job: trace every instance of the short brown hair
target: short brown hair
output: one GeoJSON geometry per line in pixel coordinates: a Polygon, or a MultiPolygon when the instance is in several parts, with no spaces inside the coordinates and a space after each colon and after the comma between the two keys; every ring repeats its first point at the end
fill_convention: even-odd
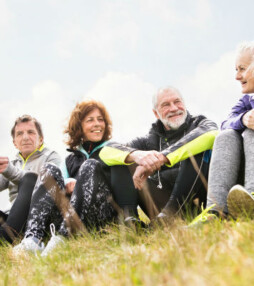
{"type": "Polygon", "coordinates": [[[95,100],[89,99],[87,100],[80,102],[82,103],[77,103],[75,107],[70,116],[69,122],[67,127],[64,131],[64,133],[68,135],[69,138],[66,140],[66,144],[72,149],[77,149],[77,148],[82,142],[83,136],[83,132],[81,123],[84,118],[92,111],[95,109],[99,109],[102,115],[105,122],[105,131],[102,140],[107,141],[105,140],[109,140],[112,136],[112,122],[110,118],[109,114],[104,105],[100,102],[95,100]]]}
{"type": "Polygon", "coordinates": [[[11,135],[13,138],[14,140],[15,136],[15,128],[19,123],[32,121],[33,122],[34,122],[36,129],[38,133],[41,138],[44,138],[42,128],[40,122],[35,118],[29,115],[23,115],[19,117],[15,120],[15,121],[14,125],[11,130],[11,135]]]}

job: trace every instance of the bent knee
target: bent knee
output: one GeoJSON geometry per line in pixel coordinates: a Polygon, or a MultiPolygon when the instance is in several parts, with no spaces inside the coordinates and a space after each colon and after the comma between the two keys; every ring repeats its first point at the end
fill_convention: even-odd
{"type": "Polygon", "coordinates": [[[215,147],[218,144],[226,144],[241,143],[242,141],[242,136],[238,131],[231,129],[226,129],[222,131],[221,131],[218,135],[215,140],[215,147]]]}
{"type": "Polygon", "coordinates": [[[56,178],[54,179],[59,179],[57,178],[62,177],[62,175],[61,171],[59,167],[52,163],[45,163],[42,167],[40,171],[40,176],[44,176],[44,178],[50,176],[56,178]]]}
{"type": "Polygon", "coordinates": [[[39,174],[32,172],[27,172],[22,178],[19,184],[19,185],[24,184],[28,183],[27,182],[31,183],[34,182],[34,185],[37,179],[38,175],[39,174]]]}
{"type": "Polygon", "coordinates": [[[247,128],[246,128],[243,133],[243,137],[245,138],[248,137],[252,137],[253,139],[254,134],[254,130],[247,128]]]}
{"type": "Polygon", "coordinates": [[[90,168],[95,169],[100,168],[101,166],[100,162],[98,160],[94,159],[90,158],[92,159],[89,159],[82,163],[81,167],[80,165],[79,173],[83,173],[84,172],[88,169],[86,168],[92,169],[90,168]]]}

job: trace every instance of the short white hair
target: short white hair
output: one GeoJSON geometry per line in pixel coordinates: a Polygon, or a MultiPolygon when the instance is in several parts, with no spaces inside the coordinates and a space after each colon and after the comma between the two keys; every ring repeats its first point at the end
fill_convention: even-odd
{"type": "Polygon", "coordinates": [[[251,63],[249,67],[253,70],[253,76],[254,74],[254,41],[250,41],[248,42],[244,42],[240,43],[237,47],[236,54],[236,56],[242,55],[243,53],[248,52],[250,53],[252,62],[251,63]]]}
{"type": "Polygon", "coordinates": [[[158,100],[158,96],[162,93],[166,91],[172,91],[178,94],[183,101],[184,101],[182,96],[179,90],[172,86],[168,86],[163,88],[158,89],[158,91],[153,95],[152,102],[153,109],[156,110],[157,108],[158,100]]]}

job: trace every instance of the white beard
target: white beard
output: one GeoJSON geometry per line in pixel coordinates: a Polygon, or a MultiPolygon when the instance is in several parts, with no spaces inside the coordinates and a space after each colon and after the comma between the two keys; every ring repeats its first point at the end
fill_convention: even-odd
{"type": "Polygon", "coordinates": [[[187,116],[187,112],[185,111],[186,112],[181,111],[181,113],[177,112],[177,114],[182,114],[182,116],[174,120],[170,120],[170,116],[174,115],[172,114],[174,113],[169,114],[167,119],[162,119],[160,114],[158,112],[161,121],[163,124],[163,125],[168,127],[172,130],[177,130],[185,121],[187,116]]]}

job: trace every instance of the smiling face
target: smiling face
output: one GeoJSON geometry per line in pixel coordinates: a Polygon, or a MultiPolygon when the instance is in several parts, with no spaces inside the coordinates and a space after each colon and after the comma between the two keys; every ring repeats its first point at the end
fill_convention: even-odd
{"type": "Polygon", "coordinates": [[[33,121],[28,121],[26,122],[22,122],[18,123],[15,127],[15,130],[13,142],[15,146],[20,152],[22,156],[26,159],[29,155],[37,149],[39,149],[43,142],[43,139],[39,134],[33,121]]]}
{"type": "Polygon", "coordinates": [[[171,130],[169,129],[175,130],[179,128],[185,121],[187,114],[187,113],[183,100],[179,94],[175,91],[170,89],[165,89],[158,95],[157,100],[157,106],[155,110],[153,110],[155,115],[157,119],[160,119],[167,130],[171,130]]]}
{"type": "Polygon", "coordinates": [[[253,61],[252,55],[249,51],[245,51],[243,52],[237,56],[236,63],[236,80],[237,80],[241,83],[242,89],[242,93],[246,94],[253,93],[254,93],[254,80],[253,61]]]}
{"type": "Polygon", "coordinates": [[[105,130],[105,121],[99,109],[97,108],[96,108],[86,115],[81,124],[82,126],[83,133],[84,137],[84,141],[98,142],[102,140],[105,130]]]}

